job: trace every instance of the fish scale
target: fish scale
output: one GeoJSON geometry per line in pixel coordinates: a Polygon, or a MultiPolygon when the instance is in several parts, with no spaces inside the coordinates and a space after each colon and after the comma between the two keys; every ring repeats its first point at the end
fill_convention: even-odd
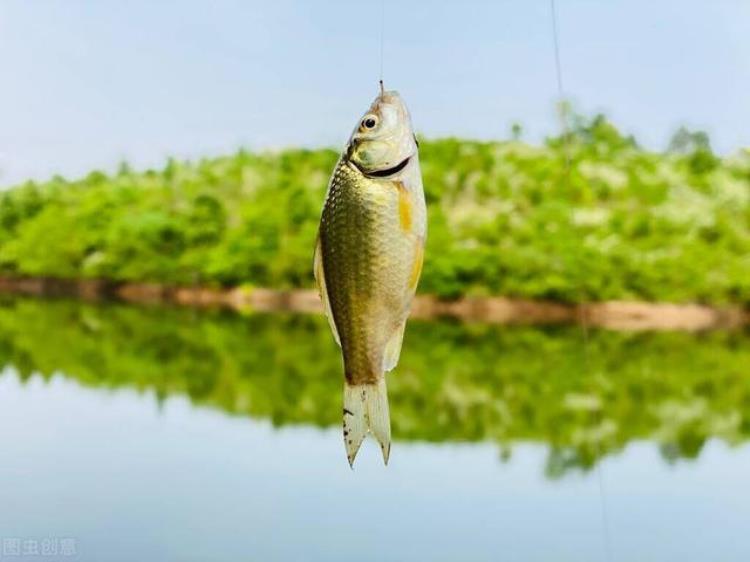
{"type": "Polygon", "coordinates": [[[405,319],[408,303],[407,287],[415,250],[415,238],[401,229],[398,216],[398,189],[391,181],[368,179],[349,169],[348,163],[340,163],[331,186],[329,201],[324,208],[320,234],[324,268],[333,315],[341,339],[347,379],[354,384],[375,382],[382,373],[381,365],[384,346],[392,331],[405,319]]]}

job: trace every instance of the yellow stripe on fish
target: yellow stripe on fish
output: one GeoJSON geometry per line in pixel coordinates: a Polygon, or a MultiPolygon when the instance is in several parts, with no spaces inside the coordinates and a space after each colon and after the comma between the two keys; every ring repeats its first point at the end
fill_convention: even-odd
{"type": "Polygon", "coordinates": [[[398,189],[399,197],[399,212],[400,224],[403,231],[407,232],[411,231],[412,225],[412,205],[409,192],[402,182],[394,182],[398,189]]]}

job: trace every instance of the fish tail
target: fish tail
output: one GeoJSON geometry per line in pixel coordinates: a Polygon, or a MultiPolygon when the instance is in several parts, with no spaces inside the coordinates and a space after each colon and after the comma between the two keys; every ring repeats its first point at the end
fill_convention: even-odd
{"type": "Polygon", "coordinates": [[[368,431],[372,433],[380,445],[386,466],[389,458],[391,438],[389,409],[385,377],[383,376],[376,383],[360,384],[351,384],[346,380],[344,390],[343,425],[344,442],[349,463],[352,468],[357,453],[368,431]]]}

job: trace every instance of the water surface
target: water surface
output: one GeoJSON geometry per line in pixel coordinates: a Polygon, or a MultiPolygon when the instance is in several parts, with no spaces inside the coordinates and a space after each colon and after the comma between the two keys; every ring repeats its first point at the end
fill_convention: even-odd
{"type": "Polygon", "coordinates": [[[750,491],[747,484],[750,473],[750,338],[741,332],[633,334],[593,331],[585,354],[579,329],[512,328],[413,322],[408,329],[401,365],[389,380],[395,441],[390,466],[384,470],[375,444],[366,442],[353,473],[347,466],[340,434],[340,360],[324,319],[316,317],[232,314],[52,301],[8,300],[0,305],[0,483],[0,535],[4,538],[74,537],[79,560],[441,560],[576,561],[614,561],[742,561],[750,559],[750,491]]]}

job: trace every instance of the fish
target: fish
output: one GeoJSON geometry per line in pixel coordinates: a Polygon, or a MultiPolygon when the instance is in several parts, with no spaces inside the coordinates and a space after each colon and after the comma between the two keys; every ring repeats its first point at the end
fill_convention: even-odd
{"type": "Polygon", "coordinates": [[[385,374],[395,368],[399,360],[406,323],[422,270],[427,229],[426,208],[419,158],[419,144],[412,127],[410,113],[398,92],[385,90],[381,82],[379,94],[357,123],[331,175],[322,211],[314,254],[314,277],[335,340],[341,348],[344,369],[343,434],[347,458],[352,469],[358,450],[369,431],[378,442],[386,466],[390,455],[391,429],[385,374]]]}

